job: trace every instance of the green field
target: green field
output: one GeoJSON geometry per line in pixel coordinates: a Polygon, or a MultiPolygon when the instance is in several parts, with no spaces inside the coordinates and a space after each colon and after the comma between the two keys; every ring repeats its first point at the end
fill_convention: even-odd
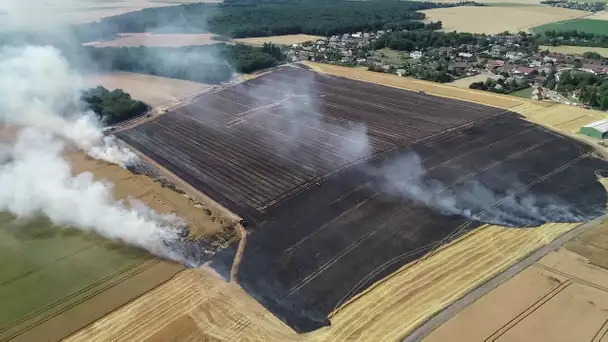
{"type": "Polygon", "coordinates": [[[573,19],[559,22],[551,23],[535,27],[532,30],[536,33],[540,33],[551,30],[560,31],[569,31],[576,30],[580,32],[590,33],[602,35],[608,35],[608,21],[603,20],[583,19],[573,19]]]}
{"type": "Polygon", "coordinates": [[[0,340],[57,340],[90,323],[172,277],[182,267],[174,265],[174,271],[160,270],[161,277],[145,275],[163,263],[143,251],[127,247],[77,230],[56,228],[45,219],[25,221],[13,220],[10,215],[0,213],[0,306],[0,340]],[[142,276],[148,277],[152,281],[146,281],[142,276]],[[118,296],[112,293],[120,290],[118,296]]]}
{"type": "Polygon", "coordinates": [[[532,96],[533,88],[531,87],[529,87],[524,89],[510,93],[508,95],[520,97],[530,99],[532,96]]]}
{"type": "Polygon", "coordinates": [[[374,56],[378,57],[382,63],[392,65],[400,65],[404,63],[404,56],[407,56],[407,53],[405,53],[387,48],[376,50],[374,52],[374,56]]]}

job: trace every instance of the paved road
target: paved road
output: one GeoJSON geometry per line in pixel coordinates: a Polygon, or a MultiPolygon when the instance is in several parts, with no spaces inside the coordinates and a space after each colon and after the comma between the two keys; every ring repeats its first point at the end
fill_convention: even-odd
{"type": "Polygon", "coordinates": [[[606,219],[606,215],[581,225],[565,233],[545,246],[515,264],[508,269],[469,293],[459,300],[458,300],[430,319],[404,339],[403,342],[409,342],[420,341],[459,312],[483,296],[526,268],[535,263],[550,252],[555,250],[571,239],[577,236],[606,219]]]}

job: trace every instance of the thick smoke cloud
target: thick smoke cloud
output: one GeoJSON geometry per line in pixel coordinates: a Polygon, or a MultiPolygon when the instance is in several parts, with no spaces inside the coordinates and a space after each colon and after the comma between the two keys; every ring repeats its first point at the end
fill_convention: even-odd
{"type": "Polygon", "coordinates": [[[135,155],[111,137],[104,136],[94,114],[84,111],[80,102],[81,82],[58,51],[50,47],[28,47],[24,48],[7,48],[0,50],[0,124],[4,124],[17,133],[0,146],[0,211],[8,211],[20,218],[29,218],[42,214],[58,225],[93,231],[107,238],[119,240],[147,250],[154,254],[179,261],[186,262],[169,247],[174,241],[179,241],[177,228],[183,225],[178,218],[170,215],[160,215],[140,203],[127,204],[113,200],[111,184],[94,180],[93,175],[87,172],[73,177],[69,162],[63,158],[66,145],[75,146],[95,158],[124,166],[137,160],[135,155]]]}
{"type": "MultiPolygon", "coordinates": [[[[27,218],[42,214],[58,225],[94,231],[105,237],[122,241],[148,250],[154,254],[179,260],[179,256],[173,254],[164,242],[176,239],[175,232],[170,229],[175,223],[176,218],[172,216],[160,216],[139,204],[131,208],[113,199],[111,184],[94,180],[92,173],[84,173],[73,177],[69,164],[63,159],[64,143],[49,133],[36,128],[24,128],[18,135],[15,145],[9,147],[10,161],[0,165],[0,211],[8,211],[19,217],[27,218]]],[[[4,151],[6,157],[7,150],[5,146],[4,151]]]]}
{"type": "Polygon", "coordinates": [[[80,101],[82,82],[78,75],[70,70],[68,63],[61,55],[59,51],[51,47],[35,47],[30,46],[22,48],[5,48],[0,51],[0,124],[8,124],[38,128],[50,132],[67,139],[94,158],[103,160],[123,166],[137,158],[132,152],[120,146],[115,139],[103,135],[100,124],[93,113],[84,111],[80,101]]]}
{"type": "Polygon", "coordinates": [[[385,193],[418,202],[447,215],[458,215],[474,221],[512,227],[537,226],[547,222],[576,222],[585,221],[584,217],[558,198],[554,197],[539,196],[519,191],[525,186],[516,180],[511,181],[512,187],[502,191],[498,191],[487,186],[477,179],[468,179],[453,185],[449,185],[429,177],[420,157],[416,153],[412,152],[378,168],[369,171],[378,179],[377,186],[385,193]]]}

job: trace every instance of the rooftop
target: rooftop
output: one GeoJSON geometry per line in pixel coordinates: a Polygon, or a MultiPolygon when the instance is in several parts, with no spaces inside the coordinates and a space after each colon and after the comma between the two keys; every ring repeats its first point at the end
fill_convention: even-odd
{"type": "Polygon", "coordinates": [[[604,133],[608,132],[608,119],[604,119],[604,120],[597,121],[584,126],[583,127],[593,128],[600,132],[604,133]]]}

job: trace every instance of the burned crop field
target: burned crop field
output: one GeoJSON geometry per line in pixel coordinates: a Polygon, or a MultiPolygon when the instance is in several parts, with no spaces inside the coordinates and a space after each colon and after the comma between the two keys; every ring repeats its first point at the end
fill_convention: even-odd
{"type": "Polygon", "coordinates": [[[602,214],[606,204],[606,191],[597,180],[597,172],[608,168],[608,163],[593,157],[591,148],[522,119],[516,114],[496,108],[323,75],[301,69],[285,67],[247,82],[204,94],[188,105],[117,135],[121,138],[202,191],[246,219],[250,233],[238,269],[238,281],[249,293],[298,332],[309,331],[329,324],[328,315],[346,301],[404,265],[484,223],[529,229],[547,222],[581,222],[602,214]]]}

